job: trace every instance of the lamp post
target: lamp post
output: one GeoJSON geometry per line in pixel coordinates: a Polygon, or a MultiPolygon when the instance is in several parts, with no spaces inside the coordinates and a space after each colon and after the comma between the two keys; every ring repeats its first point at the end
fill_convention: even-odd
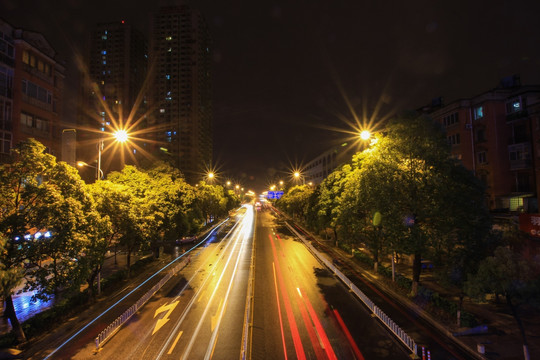
{"type": "Polygon", "coordinates": [[[77,166],[82,167],[90,167],[96,169],[96,180],[102,179],[104,176],[103,172],[99,167],[90,165],[85,162],[81,161],[77,161],[77,166]]]}
{"type": "MultiPolygon", "coordinates": [[[[97,145],[98,149],[98,153],[97,166],[95,167],[84,162],[80,161],[76,164],[79,166],[86,166],[91,167],[96,169],[96,181],[102,180],[104,177],[104,173],[101,168],[101,164],[102,152],[104,148],[104,139],[100,138],[97,145]]],[[[117,142],[123,143],[127,141],[129,136],[126,130],[118,130],[113,133],[113,137],[115,138],[117,142]]],[[[97,276],[97,294],[100,295],[101,293],[101,271],[98,271],[97,276]]]]}
{"type": "Polygon", "coordinates": [[[293,174],[295,180],[297,181],[301,179],[302,179],[302,184],[305,185],[305,179],[299,171],[295,171],[293,174]]]}

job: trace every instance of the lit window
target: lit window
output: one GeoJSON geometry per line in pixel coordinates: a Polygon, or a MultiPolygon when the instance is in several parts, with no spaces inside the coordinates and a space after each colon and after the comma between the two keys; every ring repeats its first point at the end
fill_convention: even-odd
{"type": "Polygon", "coordinates": [[[483,110],[483,106],[479,106],[475,108],[474,109],[474,118],[475,120],[483,118],[484,115],[483,110]]]}
{"type": "Polygon", "coordinates": [[[22,59],[25,64],[29,64],[30,58],[29,52],[26,50],[24,50],[22,55],[22,59]]]}
{"type": "Polygon", "coordinates": [[[171,36],[167,36],[165,39],[168,41],[171,41],[172,39],[172,37],[171,36]]]}
{"type": "Polygon", "coordinates": [[[107,36],[105,35],[103,35],[102,38],[102,40],[107,40],[107,36]]]}
{"type": "Polygon", "coordinates": [[[103,60],[102,63],[104,65],[108,64],[107,63],[106,60],[103,60]]]}
{"type": "Polygon", "coordinates": [[[522,105],[520,99],[514,99],[506,104],[506,109],[508,114],[512,113],[519,112],[522,110],[522,105]]]}
{"type": "Polygon", "coordinates": [[[102,55],[106,55],[107,53],[107,51],[106,50],[102,50],[101,54],[102,52],[102,55]]]}
{"type": "Polygon", "coordinates": [[[172,77],[168,74],[164,76],[167,78],[165,79],[170,80],[170,77],[172,77]]]}
{"type": "Polygon", "coordinates": [[[105,128],[103,127],[100,129],[103,133],[105,130],[105,128]]]}
{"type": "Polygon", "coordinates": [[[160,113],[165,113],[165,109],[162,108],[158,111],[160,111],[160,113]]]}

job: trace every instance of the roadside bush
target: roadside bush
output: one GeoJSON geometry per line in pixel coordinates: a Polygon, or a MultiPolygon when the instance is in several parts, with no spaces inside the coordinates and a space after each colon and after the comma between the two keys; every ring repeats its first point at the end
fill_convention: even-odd
{"type": "Polygon", "coordinates": [[[355,251],[354,256],[355,260],[356,259],[364,264],[368,265],[369,267],[373,267],[374,263],[373,259],[368,255],[363,252],[361,252],[355,251]]]}
{"type": "Polygon", "coordinates": [[[379,263],[379,265],[377,269],[377,272],[382,275],[388,278],[391,278],[392,276],[392,272],[391,268],[385,266],[379,263]]]}
{"type": "Polygon", "coordinates": [[[14,333],[13,332],[9,332],[0,336],[0,349],[13,347],[12,346],[16,343],[16,337],[14,333]]]}
{"type": "Polygon", "coordinates": [[[397,274],[396,279],[395,278],[397,285],[408,291],[412,288],[412,280],[400,274],[397,274]]]}

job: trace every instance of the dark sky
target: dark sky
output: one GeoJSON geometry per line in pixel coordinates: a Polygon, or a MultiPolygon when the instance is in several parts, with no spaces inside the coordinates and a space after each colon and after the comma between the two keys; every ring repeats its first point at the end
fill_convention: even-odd
{"type": "MultiPolygon", "coordinates": [[[[378,121],[396,112],[417,108],[440,96],[447,102],[477,94],[495,87],[502,77],[520,73],[522,84],[540,84],[540,0],[512,1],[392,1],[332,0],[260,1],[194,0],[185,2],[200,10],[207,20],[214,43],[214,142],[216,166],[248,185],[267,184],[274,170],[304,164],[317,154],[345,140],[355,121],[351,107],[361,120],[367,117],[378,121]]],[[[98,22],[125,20],[147,33],[150,13],[156,9],[160,1],[112,0],[1,0],[0,16],[16,27],[42,32],[52,45],[67,62],[71,74],[75,73],[71,54],[82,46],[87,31],[98,22]]]]}

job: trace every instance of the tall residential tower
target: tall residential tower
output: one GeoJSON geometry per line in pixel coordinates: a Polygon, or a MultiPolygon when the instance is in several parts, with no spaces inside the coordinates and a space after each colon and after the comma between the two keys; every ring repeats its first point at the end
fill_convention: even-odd
{"type": "Polygon", "coordinates": [[[183,172],[189,182],[196,182],[204,170],[212,165],[212,125],[211,76],[211,60],[210,37],[205,21],[199,12],[186,6],[162,7],[152,18],[150,59],[153,69],[152,104],[154,111],[152,120],[156,130],[157,147],[183,172]]]}
{"type": "MultiPolygon", "coordinates": [[[[80,117],[80,128],[77,135],[82,159],[86,162],[92,162],[96,159],[98,152],[96,147],[99,139],[110,138],[110,133],[138,122],[138,129],[146,127],[144,120],[144,115],[146,111],[146,102],[143,88],[147,73],[147,43],[143,34],[131,25],[121,21],[109,23],[99,23],[89,35],[87,54],[88,69],[83,74],[83,96],[80,117]]],[[[118,148],[113,155],[112,150],[108,153],[104,150],[102,169],[106,172],[110,170],[119,170],[125,162],[130,163],[135,162],[136,148],[125,148],[126,152],[118,153],[118,148]]],[[[110,144],[105,144],[104,149],[111,148],[110,144]]]]}

